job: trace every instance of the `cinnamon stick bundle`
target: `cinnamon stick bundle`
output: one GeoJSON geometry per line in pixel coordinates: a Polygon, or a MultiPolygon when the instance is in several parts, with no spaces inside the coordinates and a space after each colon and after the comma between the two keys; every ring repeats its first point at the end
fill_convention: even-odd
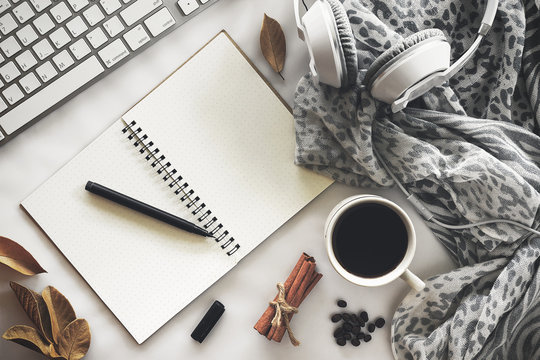
{"type": "MultiPolygon", "coordinates": [[[[288,305],[298,308],[323,275],[315,271],[316,264],[314,258],[305,253],[303,253],[296,264],[289,276],[283,285],[285,292],[285,300],[288,305]]],[[[276,306],[270,304],[257,322],[254,327],[258,332],[269,340],[273,340],[277,342],[281,342],[287,328],[284,320],[279,326],[271,325],[276,313],[276,306]]],[[[285,315],[289,321],[292,317],[294,313],[282,314],[283,318],[285,315]]],[[[293,343],[294,343],[292,334],[289,334],[293,343]]],[[[274,302],[278,299],[278,295],[274,298],[274,302]]]]}

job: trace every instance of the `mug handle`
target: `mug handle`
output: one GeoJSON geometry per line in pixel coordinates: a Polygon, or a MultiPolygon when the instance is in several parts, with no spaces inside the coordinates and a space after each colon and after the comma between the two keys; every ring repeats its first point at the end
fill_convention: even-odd
{"type": "Polygon", "coordinates": [[[420,291],[425,287],[425,283],[418,277],[409,270],[407,268],[400,277],[411,287],[416,291],[420,291]]]}

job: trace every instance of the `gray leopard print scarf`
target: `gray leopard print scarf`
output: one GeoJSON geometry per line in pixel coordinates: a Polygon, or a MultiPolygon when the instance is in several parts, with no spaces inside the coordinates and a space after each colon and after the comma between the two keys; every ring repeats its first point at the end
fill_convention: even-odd
{"type": "MultiPolygon", "coordinates": [[[[538,228],[540,200],[540,14],[535,1],[501,0],[493,27],[474,58],[448,84],[432,90],[398,114],[391,114],[388,106],[376,101],[360,86],[341,90],[314,84],[309,74],[303,77],[297,87],[294,110],[297,143],[296,163],[345,183],[356,186],[392,186],[393,182],[374,155],[373,146],[410,192],[415,194],[438,219],[450,223],[465,223],[494,218],[510,219],[538,228]]],[[[424,290],[418,293],[411,291],[400,304],[392,323],[392,344],[398,359],[540,359],[540,237],[503,223],[452,232],[428,222],[435,235],[446,247],[457,265],[457,270],[428,279],[424,290]]],[[[451,43],[453,60],[458,58],[474,40],[485,2],[481,0],[345,0],[344,5],[352,25],[360,60],[359,69],[367,69],[377,56],[401,38],[423,29],[440,28],[451,43]]],[[[360,71],[356,84],[361,85],[365,71],[360,71]]]]}

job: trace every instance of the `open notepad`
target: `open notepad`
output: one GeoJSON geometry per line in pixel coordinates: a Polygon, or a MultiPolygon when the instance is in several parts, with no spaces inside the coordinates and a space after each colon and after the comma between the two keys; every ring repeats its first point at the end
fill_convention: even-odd
{"type": "Polygon", "coordinates": [[[221,32],[168,78],[138,103],[72,160],[44,183],[21,204],[62,252],[136,340],[141,343],[222,276],[265,239],[328,186],[332,181],[294,165],[294,132],[291,112],[250,63],[225,32],[221,32]],[[203,226],[213,233],[215,238],[206,238],[188,233],[91,194],[83,189],[89,179],[203,226]]]}

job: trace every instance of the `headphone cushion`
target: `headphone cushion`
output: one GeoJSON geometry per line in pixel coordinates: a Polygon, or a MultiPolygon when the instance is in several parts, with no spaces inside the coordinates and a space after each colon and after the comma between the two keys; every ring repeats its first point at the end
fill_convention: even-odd
{"type": "Polygon", "coordinates": [[[411,35],[401,40],[385,51],[374,60],[367,71],[364,79],[364,83],[370,85],[374,79],[373,77],[387,64],[408,49],[417,44],[425,40],[433,38],[440,38],[446,41],[446,38],[443,32],[439,29],[434,28],[432,29],[425,29],[411,35]]]}
{"type": "Polygon", "coordinates": [[[356,82],[358,71],[358,63],[357,52],[355,44],[355,40],[349,20],[345,10],[343,6],[339,0],[327,0],[332,10],[336,22],[338,34],[343,52],[346,65],[348,86],[353,86],[356,82]]]}

